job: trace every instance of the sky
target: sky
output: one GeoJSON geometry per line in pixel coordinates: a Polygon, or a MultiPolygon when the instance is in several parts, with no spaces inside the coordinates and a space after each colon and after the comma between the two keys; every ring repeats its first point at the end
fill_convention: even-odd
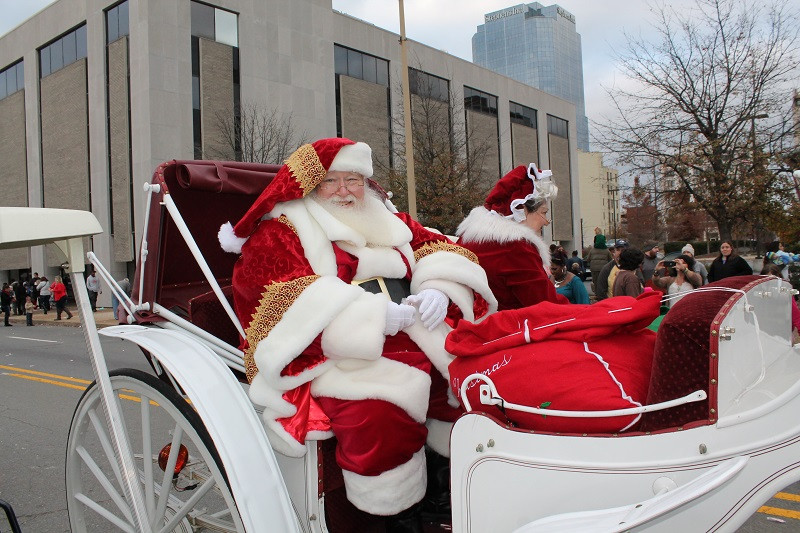
{"type": "MultiPolygon", "coordinates": [[[[625,82],[615,67],[613,51],[621,48],[624,43],[623,31],[638,36],[652,32],[649,22],[652,18],[648,0],[562,0],[557,2],[542,1],[543,6],[556,3],[576,17],[576,30],[581,34],[582,42],[586,111],[590,121],[602,121],[603,117],[611,115],[611,108],[602,86],[610,87],[625,82]]],[[[404,0],[405,22],[407,37],[471,62],[471,38],[484,19],[484,14],[517,5],[513,0],[404,0]]],[[[332,8],[399,34],[399,15],[398,0],[332,0],[332,8]]],[[[0,0],[0,35],[5,34],[54,0],[0,0]]],[[[694,4],[694,0],[666,0],[673,7],[684,9],[694,4]]]]}

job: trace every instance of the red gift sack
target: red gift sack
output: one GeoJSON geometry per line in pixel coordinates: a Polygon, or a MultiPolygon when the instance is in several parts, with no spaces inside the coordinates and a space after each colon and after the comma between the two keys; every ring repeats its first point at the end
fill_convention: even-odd
{"type": "MultiPolygon", "coordinates": [[[[624,409],[641,406],[647,397],[656,335],[645,327],[659,314],[661,292],[647,292],[635,299],[631,297],[610,298],[593,305],[561,305],[544,302],[527,308],[496,313],[479,324],[463,322],[447,337],[446,349],[456,357],[449,367],[451,386],[458,397],[463,380],[472,373],[481,373],[491,378],[501,396],[508,402],[554,410],[587,411],[624,409]]],[[[468,385],[467,396],[473,409],[488,413],[517,427],[539,431],[569,433],[609,433],[629,429],[639,421],[640,415],[594,418],[570,418],[532,414],[480,404],[479,387],[482,382],[475,380],[468,385]]]]}

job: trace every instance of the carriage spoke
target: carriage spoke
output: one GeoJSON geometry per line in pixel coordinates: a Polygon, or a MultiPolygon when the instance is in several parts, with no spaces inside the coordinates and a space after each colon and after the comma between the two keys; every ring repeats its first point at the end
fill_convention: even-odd
{"type": "Polygon", "coordinates": [[[121,488],[123,485],[122,479],[116,455],[113,450],[109,437],[106,431],[106,426],[100,419],[95,409],[91,409],[88,414],[94,428],[97,436],[116,478],[118,484],[121,488]]]}
{"type": "Polygon", "coordinates": [[[133,518],[127,504],[120,494],[116,490],[97,464],[91,457],[86,449],[82,446],[75,449],[83,461],[108,495],[116,505],[120,511],[124,514],[126,519],[132,522],[133,518]]]}
{"type": "Polygon", "coordinates": [[[180,425],[176,423],[174,429],[173,437],[167,463],[164,469],[164,475],[162,480],[157,509],[152,517],[151,526],[154,528],[162,519],[166,510],[169,493],[169,488],[173,478],[175,465],[177,461],[180,445],[183,435],[183,431],[180,425]]]}
{"type": "Polygon", "coordinates": [[[155,509],[155,493],[153,472],[151,425],[150,421],[151,417],[150,401],[146,396],[142,395],[141,408],[141,416],[143,460],[144,478],[144,485],[147,511],[149,516],[153,516],[155,509]]]}
{"type": "Polygon", "coordinates": [[[105,508],[82,493],[77,493],[73,497],[82,503],[86,506],[124,531],[132,533],[136,533],[132,525],[123,521],[118,517],[106,509],[105,508]]]}
{"type": "Polygon", "coordinates": [[[173,530],[182,519],[187,516],[194,507],[216,484],[215,478],[211,477],[196,489],[193,495],[185,502],[183,502],[180,509],[174,509],[176,513],[168,523],[161,529],[159,533],[166,533],[173,530]]]}

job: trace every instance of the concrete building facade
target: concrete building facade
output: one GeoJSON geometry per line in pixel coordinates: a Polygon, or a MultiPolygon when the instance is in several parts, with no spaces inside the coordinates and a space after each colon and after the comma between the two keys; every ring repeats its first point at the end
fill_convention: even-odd
{"type": "Polygon", "coordinates": [[[590,150],[588,122],[585,111],[581,39],[575,28],[575,17],[558,5],[545,6],[537,2],[520,4],[486,14],[484,24],[478,26],[472,40],[473,61],[477,64],[569,101],[576,105],[577,139],[579,149],[585,151],[590,150]]]}
{"type": "MultiPolygon", "coordinates": [[[[392,164],[391,147],[402,135],[402,103],[399,36],[331,9],[331,0],[220,0],[214,3],[179,0],[147,1],[59,0],[0,38],[0,120],[0,186],[4,192],[0,205],[91,209],[106,231],[86,242],[117,279],[132,273],[143,226],[145,202],[142,187],[159,163],[173,159],[232,159],[237,151],[221,126],[220,117],[231,117],[245,103],[292,114],[293,121],[312,139],[340,135],[370,142],[376,158],[392,164]]],[[[579,237],[575,106],[569,102],[417,42],[408,41],[412,68],[447,85],[448,97],[464,101],[463,112],[450,117],[452,129],[473,122],[494,148],[482,171],[490,183],[516,165],[536,161],[543,168],[552,168],[562,193],[553,207],[554,223],[544,236],[571,246],[579,237]]],[[[54,275],[64,258],[55,250],[36,247],[0,254],[0,279],[19,278],[29,270],[54,275]]],[[[101,297],[101,304],[111,300],[107,290],[101,297]]]]}
{"type": "Polygon", "coordinates": [[[614,228],[619,226],[621,218],[621,196],[617,170],[604,165],[602,152],[586,152],[578,151],[578,158],[581,194],[580,207],[581,216],[580,223],[580,241],[584,247],[592,246],[596,227],[600,229],[610,243],[614,236],[614,228]]]}

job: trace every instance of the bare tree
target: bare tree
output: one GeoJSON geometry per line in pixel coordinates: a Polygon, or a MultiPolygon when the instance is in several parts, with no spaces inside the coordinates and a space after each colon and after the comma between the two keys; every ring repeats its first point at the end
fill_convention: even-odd
{"type": "MultiPolygon", "coordinates": [[[[225,153],[234,153],[237,161],[253,162],[268,164],[282,164],[297,147],[308,142],[306,131],[299,131],[291,113],[284,113],[274,108],[267,108],[257,103],[242,103],[238,115],[217,114],[216,121],[223,143],[225,153]]],[[[212,157],[222,155],[211,153],[212,157]]]]}
{"type": "MultiPolygon", "coordinates": [[[[464,105],[442,81],[422,74],[413,77],[412,104],[412,130],[418,219],[425,225],[433,227],[452,235],[458,225],[472,208],[483,203],[497,176],[485,176],[483,170],[490,139],[481,138],[465,120],[456,122],[456,118],[465,116],[464,105]]],[[[392,147],[393,168],[380,169],[388,178],[388,184],[394,195],[393,201],[401,211],[407,209],[407,177],[405,169],[405,136],[401,133],[395,140],[392,147]]],[[[403,133],[404,129],[402,113],[393,113],[394,131],[403,133]]]]}
{"type": "Polygon", "coordinates": [[[721,239],[729,239],[733,230],[763,214],[766,203],[781,202],[791,190],[789,181],[769,166],[786,151],[798,126],[791,116],[791,83],[795,81],[800,63],[798,56],[799,17],[784,1],[771,4],[748,4],[734,0],[697,0],[694,9],[679,12],[668,5],[655,6],[652,27],[655,41],[627,35],[626,45],[618,57],[621,68],[630,83],[607,90],[616,108],[617,116],[598,125],[598,143],[617,156],[617,163],[638,174],[654,173],[673,178],[677,186],[662,196],[668,205],[692,201],[717,222],[721,239]]]}

